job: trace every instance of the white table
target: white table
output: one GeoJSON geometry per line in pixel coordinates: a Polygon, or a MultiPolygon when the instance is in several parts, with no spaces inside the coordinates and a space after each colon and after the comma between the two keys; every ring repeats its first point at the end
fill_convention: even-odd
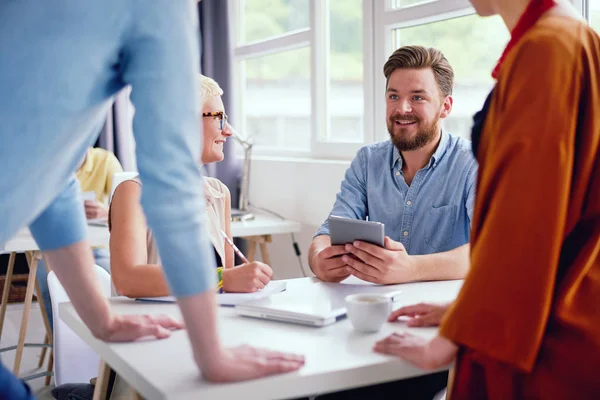
{"type": "MultiPolygon", "coordinates": [[[[38,251],[39,248],[28,229],[22,229],[13,238],[6,242],[4,248],[0,248],[0,253],[25,252],[38,251]]],[[[107,226],[102,226],[88,225],[88,240],[90,243],[91,247],[99,247],[108,246],[110,237],[107,226]]]]}
{"type": "MultiPolygon", "coordinates": [[[[399,359],[374,353],[372,347],[376,341],[397,330],[403,329],[429,337],[435,335],[436,328],[407,328],[402,322],[386,323],[380,332],[373,334],[359,334],[353,331],[350,321],[346,319],[327,327],[319,328],[241,317],[231,308],[218,308],[220,338],[226,347],[247,344],[283,351],[301,353],[306,356],[306,365],[297,372],[250,381],[227,384],[211,384],[202,379],[193,358],[185,331],[178,331],[166,340],[129,343],[106,343],[95,339],[77,315],[70,303],[60,304],[60,316],[68,326],[99,354],[101,358],[140,394],[149,400],[170,399],[279,399],[305,396],[404,379],[430,373],[414,367],[399,359]]],[[[456,295],[463,281],[445,281],[388,286],[389,290],[402,290],[400,302],[395,303],[395,307],[422,301],[451,301],[456,295]]],[[[176,317],[181,317],[175,304],[140,303],[126,298],[112,298],[111,303],[114,311],[120,314],[166,314],[176,317]]],[[[310,301],[311,285],[324,285],[313,278],[301,278],[288,281],[288,290],[301,295],[306,293],[306,301],[310,301]]]]}
{"type": "MultiPolygon", "coordinates": [[[[25,297],[21,324],[18,342],[14,349],[16,349],[15,360],[13,368],[13,372],[18,375],[20,371],[20,366],[24,347],[29,315],[32,301],[34,287],[36,290],[39,303],[47,333],[39,365],[41,368],[45,357],[46,347],[51,345],[52,341],[52,335],[49,322],[37,283],[36,276],[38,261],[42,256],[38,246],[28,229],[22,229],[0,249],[0,253],[10,253],[6,277],[0,310],[0,337],[2,332],[12,278],[16,253],[25,253],[29,264],[29,272],[25,297]]],[[[108,246],[109,242],[109,236],[108,227],[104,226],[88,226],[88,239],[92,247],[99,247],[108,246]]],[[[49,373],[52,367],[52,354],[51,352],[48,368],[49,373]]],[[[37,374],[28,378],[42,376],[45,374],[37,374]]],[[[2,350],[12,350],[13,346],[2,350]]],[[[49,385],[49,375],[45,383],[49,385]]]]}
{"type": "Polygon", "coordinates": [[[297,222],[285,219],[278,218],[259,211],[257,212],[251,211],[255,217],[254,219],[245,221],[233,221],[231,227],[233,237],[241,237],[249,241],[249,247],[247,256],[250,261],[254,261],[256,252],[257,244],[260,248],[263,262],[270,265],[270,257],[268,253],[267,246],[272,240],[271,236],[278,234],[286,234],[300,232],[301,228],[301,224],[297,222]]]}

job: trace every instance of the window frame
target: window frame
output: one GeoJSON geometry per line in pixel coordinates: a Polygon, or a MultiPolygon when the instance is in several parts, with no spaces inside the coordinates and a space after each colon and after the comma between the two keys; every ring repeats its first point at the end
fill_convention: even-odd
{"type": "Polygon", "coordinates": [[[363,117],[363,139],[357,142],[332,141],[328,111],[330,94],[329,89],[330,82],[329,71],[329,35],[330,31],[328,17],[330,0],[309,0],[309,27],[251,43],[239,44],[239,31],[244,29],[242,16],[245,0],[228,0],[233,22],[230,26],[232,70],[232,82],[236,92],[235,105],[232,116],[238,130],[245,131],[244,107],[245,87],[241,83],[245,81],[243,61],[254,57],[279,53],[290,50],[309,47],[311,56],[310,65],[311,125],[310,146],[307,150],[255,147],[254,154],[260,156],[306,157],[318,159],[351,159],[359,148],[365,144],[373,141],[374,127],[373,123],[374,105],[372,99],[373,73],[372,66],[373,52],[372,5],[371,0],[362,0],[363,18],[363,94],[364,98],[363,117]]]}
{"type": "MultiPolygon", "coordinates": [[[[311,56],[310,67],[311,123],[310,148],[306,150],[255,147],[254,156],[297,157],[315,159],[333,159],[350,160],[363,145],[388,138],[385,120],[385,78],[382,72],[383,66],[392,50],[394,30],[432,23],[475,14],[474,9],[468,0],[431,0],[396,8],[391,7],[394,0],[363,0],[363,93],[364,99],[363,140],[359,142],[341,142],[328,139],[331,135],[328,111],[330,96],[329,90],[330,78],[329,74],[330,32],[328,18],[330,0],[309,0],[309,27],[251,43],[239,44],[239,31],[244,29],[241,13],[247,0],[227,0],[232,17],[229,29],[231,40],[232,79],[235,107],[231,116],[238,130],[245,133],[244,102],[246,88],[241,83],[245,81],[242,61],[252,58],[300,48],[309,47],[311,56]]],[[[590,0],[572,0],[573,4],[586,19],[590,22],[590,0]]]]}

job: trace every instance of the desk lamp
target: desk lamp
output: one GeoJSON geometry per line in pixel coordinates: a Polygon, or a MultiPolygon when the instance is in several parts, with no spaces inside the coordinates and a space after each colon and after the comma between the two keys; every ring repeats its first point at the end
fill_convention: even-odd
{"type": "Polygon", "coordinates": [[[239,202],[239,209],[232,209],[232,220],[237,221],[241,221],[254,219],[253,215],[249,210],[249,199],[248,195],[249,189],[249,182],[251,158],[253,143],[252,138],[247,138],[238,133],[232,126],[231,128],[232,136],[242,147],[244,151],[244,160],[242,172],[242,178],[239,202]]]}

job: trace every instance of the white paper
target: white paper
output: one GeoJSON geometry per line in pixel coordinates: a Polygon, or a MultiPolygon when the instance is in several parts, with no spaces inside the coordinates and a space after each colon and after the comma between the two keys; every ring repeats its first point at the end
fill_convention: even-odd
{"type": "Polygon", "coordinates": [[[98,218],[96,219],[89,219],[87,220],[87,224],[91,226],[95,226],[108,227],[108,219],[106,218],[98,218]]]}
{"type": "Polygon", "coordinates": [[[92,191],[87,191],[89,192],[83,192],[81,195],[83,201],[92,201],[96,200],[96,193],[92,191]]]}
{"type": "MultiPolygon", "coordinates": [[[[268,297],[271,295],[284,291],[286,288],[286,281],[271,281],[265,288],[259,291],[251,293],[220,293],[216,295],[218,305],[232,306],[246,302],[263,298],[268,297]]],[[[172,296],[165,296],[163,297],[151,297],[137,298],[136,300],[141,301],[154,302],[173,303],[177,300],[172,296]]]]}

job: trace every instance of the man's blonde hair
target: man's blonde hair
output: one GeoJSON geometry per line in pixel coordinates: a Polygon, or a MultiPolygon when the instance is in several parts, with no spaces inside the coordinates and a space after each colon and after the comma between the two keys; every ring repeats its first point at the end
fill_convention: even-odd
{"type": "Polygon", "coordinates": [[[211,78],[208,77],[201,74],[199,74],[199,90],[201,98],[201,104],[203,107],[205,103],[210,97],[223,95],[223,91],[217,82],[211,78]]]}

